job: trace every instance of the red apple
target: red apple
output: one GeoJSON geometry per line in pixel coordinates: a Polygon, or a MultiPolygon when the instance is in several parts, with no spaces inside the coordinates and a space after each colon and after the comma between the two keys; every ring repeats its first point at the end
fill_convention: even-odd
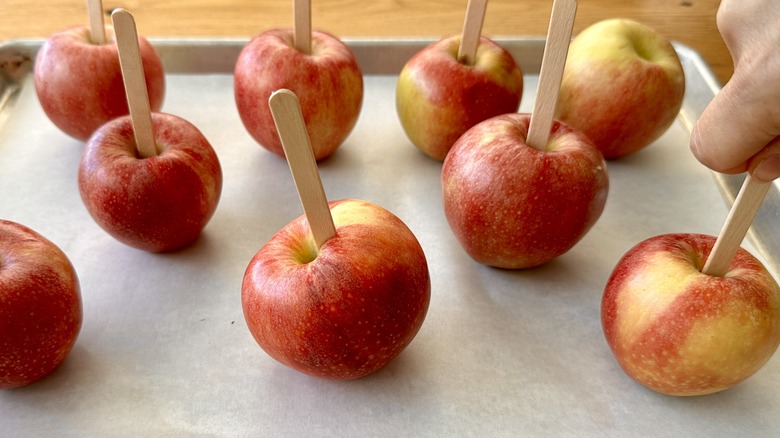
{"type": "Polygon", "coordinates": [[[636,381],[657,392],[680,396],[709,394],[732,387],[758,371],[772,356],[780,343],[780,289],[772,276],[760,262],[744,249],[739,249],[724,277],[707,276],[700,271],[715,242],[715,237],[696,234],[668,234],[647,239],[629,250],[618,263],[606,285],[602,301],[602,323],[606,340],[623,370],[636,381]]]}
{"type": "Polygon", "coordinates": [[[478,262],[496,267],[512,269],[532,268],[543,264],[566,252],[576,244],[600,217],[606,202],[608,190],[608,178],[605,161],[598,150],[583,134],[558,121],[553,122],[550,137],[545,150],[537,150],[525,144],[531,115],[514,113],[495,117],[478,124],[465,133],[455,144],[445,159],[442,170],[442,188],[445,214],[453,232],[467,253],[478,262]]]}
{"type": "MultiPolygon", "coordinates": [[[[51,121],[62,131],[78,140],[86,140],[103,124],[117,117],[129,114],[113,27],[106,26],[107,43],[99,45],[91,42],[91,32],[87,26],[77,26],[52,34],[42,46],[37,56],[34,71],[35,88],[42,108],[51,121]]],[[[165,80],[162,62],[152,45],[145,38],[138,38],[150,104],[153,111],[157,111],[162,107],[165,91],[165,80]]]]}
{"type": "Polygon", "coordinates": [[[426,258],[416,238],[401,220],[385,209],[365,201],[343,200],[329,203],[337,234],[325,242],[317,253],[305,216],[299,217],[276,234],[256,254],[247,268],[242,285],[242,298],[244,313],[249,329],[257,342],[271,357],[288,366],[305,373],[325,379],[352,379],[361,377],[380,369],[405,349],[419,330],[427,313],[430,297],[430,281],[426,258]]]}
{"type": "Polygon", "coordinates": [[[271,94],[278,89],[289,89],[298,96],[316,160],[321,160],[331,155],[343,142],[356,124],[362,106],[363,94],[363,80],[361,71],[351,50],[334,36],[324,32],[314,31],[312,35],[312,50],[310,54],[304,53],[294,47],[292,29],[274,29],[262,33],[254,38],[243,48],[236,63],[234,75],[234,93],[239,114],[244,125],[253,138],[261,145],[277,155],[285,157],[270,110],[266,104],[271,94]]]}
{"type": "Polygon", "coordinates": [[[575,37],[569,48],[557,106],[557,118],[582,131],[599,147],[606,159],[615,159],[643,149],[663,134],[675,120],[681,108],[685,90],[684,72],[675,49],[665,37],[652,29],[637,22],[624,19],[610,19],[593,24],[575,37]]]}
{"type": "Polygon", "coordinates": [[[89,140],[85,147],[78,172],[78,184],[81,197],[87,209],[97,223],[116,239],[132,247],[154,252],[170,251],[184,247],[196,239],[215,211],[221,194],[222,174],[218,157],[207,140],[197,128],[185,120],[169,114],[152,113],[152,121],[158,155],[142,159],[137,152],[130,116],[118,118],[101,127],[89,140]]]}
{"type": "Polygon", "coordinates": [[[62,362],[71,350],[78,336],[82,321],[82,308],[79,284],[76,272],[65,254],[53,243],[34,231],[20,224],[0,219],[0,389],[15,388],[35,382],[49,374],[62,362]]]}
{"type": "Polygon", "coordinates": [[[458,59],[460,36],[453,36],[431,44],[409,60],[399,75],[396,91],[396,108],[402,127],[412,143],[428,156],[439,161],[443,160],[456,140],[471,127],[484,120],[501,114],[517,112],[523,92],[523,74],[510,53],[486,37],[481,37],[474,64],[469,66],[458,59]]]}

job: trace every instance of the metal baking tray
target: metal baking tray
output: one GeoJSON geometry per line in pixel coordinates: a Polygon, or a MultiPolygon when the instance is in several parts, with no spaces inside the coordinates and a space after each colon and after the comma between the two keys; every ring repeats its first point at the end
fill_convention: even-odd
{"type": "MultiPolygon", "coordinates": [[[[526,271],[505,271],[478,265],[466,256],[448,228],[441,205],[440,166],[410,145],[398,123],[394,105],[395,76],[406,61],[433,39],[398,40],[346,39],[358,57],[366,79],[365,101],[358,125],[342,147],[319,166],[329,199],[355,197],[378,203],[398,215],[418,237],[428,258],[432,279],[432,299],[427,319],[412,345],[384,369],[366,378],[347,382],[322,381],[287,369],[263,353],[245,327],[240,302],[240,283],[250,258],[277,230],[302,213],[286,162],[256,145],[242,126],[233,102],[232,69],[245,39],[151,39],[166,64],[167,94],[163,110],[189,120],[202,130],[220,156],[225,182],[218,210],[198,241],[180,252],[154,255],[123,246],[94,224],[79,199],[75,176],[83,144],[60,133],[45,117],[36,98],[30,72],[41,40],[7,42],[0,47],[0,217],[22,223],[50,238],[67,253],[81,278],[85,322],[74,350],[52,375],[28,387],[0,392],[0,435],[9,436],[448,436],[775,436],[780,427],[780,359],[774,357],[761,371],[735,388],[706,397],[678,398],[659,395],[640,386],[623,374],[604,341],[600,324],[600,298],[608,276],[620,256],[645,237],[670,232],[698,232],[718,235],[741,178],[715,175],[695,161],[687,148],[691,125],[720,87],[697,52],[677,43],[687,78],[686,100],[679,119],[664,136],[642,152],[608,163],[611,185],[606,208],[597,225],[572,250],[543,267],[526,271]]],[[[763,206],[746,246],[777,274],[779,243],[775,226],[780,201],[774,188],[763,206]]],[[[540,38],[494,38],[512,52],[525,72],[526,86],[520,111],[531,111],[544,41],[540,38]]]]}

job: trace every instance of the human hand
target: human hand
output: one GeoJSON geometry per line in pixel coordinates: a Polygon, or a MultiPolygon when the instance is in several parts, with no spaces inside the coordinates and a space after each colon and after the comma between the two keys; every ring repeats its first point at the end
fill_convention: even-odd
{"type": "Polygon", "coordinates": [[[776,0],[723,0],[718,10],[717,19],[718,28],[734,61],[734,75],[707,107],[694,127],[691,138],[691,150],[699,161],[715,171],[726,173],[740,173],[747,170],[758,181],[768,182],[780,176],[780,50],[780,3],[776,0]]]}

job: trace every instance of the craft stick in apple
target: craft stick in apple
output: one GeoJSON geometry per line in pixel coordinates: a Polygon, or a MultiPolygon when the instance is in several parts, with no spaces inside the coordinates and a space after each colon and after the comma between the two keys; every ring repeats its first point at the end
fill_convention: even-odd
{"type": "Polygon", "coordinates": [[[379,370],[404,350],[418,332],[426,315],[430,299],[430,279],[426,258],[420,245],[410,229],[397,217],[385,209],[367,201],[348,199],[327,203],[296,96],[287,89],[272,94],[270,104],[304,210],[304,215],[294,220],[272,237],[256,254],[247,267],[242,286],[243,311],[250,332],[264,351],[279,362],[304,373],[321,378],[342,380],[358,378],[379,370]]]}
{"type": "Polygon", "coordinates": [[[361,71],[352,51],[336,37],[326,32],[311,30],[310,0],[294,0],[294,28],[268,30],[256,36],[244,47],[239,55],[234,72],[234,93],[239,115],[246,129],[259,144],[274,153],[283,157],[284,153],[269,107],[259,102],[267,102],[271,94],[278,89],[289,89],[298,95],[316,160],[321,160],[333,154],[354,128],[361,110],[363,98],[363,80],[361,71]]]}
{"type": "MultiPolygon", "coordinates": [[[[34,70],[34,83],[39,102],[48,118],[64,133],[79,140],[87,140],[100,126],[117,117],[129,114],[113,27],[104,25],[101,0],[88,0],[90,26],[75,26],[53,34],[45,41],[36,58],[34,70]]],[[[151,108],[157,112],[163,104],[165,90],[165,80],[162,62],[152,45],[144,38],[139,38],[140,53],[144,67],[144,76],[151,108]]]]}
{"type": "Polygon", "coordinates": [[[62,363],[76,342],[82,323],[82,306],[79,283],[75,269],[65,254],[52,242],[24,225],[6,220],[0,220],[0,389],[8,389],[28,385],[48,375],[62,363]]]}
{"type": "Polygon", "coordinates": [[[479,123],[460,137],[444,160],[441,178],[445,216],[454,234],[466,252],[477,262],[501,268],[514,269],[532,268],[546,263],[571,249],[598,220],[606,203],[609,182],[605,163],[601,154],[584,134],[552,118],[563,65],[576,9],[576,2],[572,0],[559,0],[554,3],[533,114],[504,114],[479,123]]]}
{"type": "Polygon", "coordinates": [[[558,119],[584,132],[599,147],[606,159],[615,159],[640,151],[664,134],[679,114],[685,93],[685,80],[683,67],[672,44],[660,33],[633,20],[615,18],[593,24],[577,35],[571,43],[558,101],[558,119]]]}
{"type": "Polygon", "coordinates": [[[97,224],[118,240],[132,247],[153,252],[172,251],[183,247],[195,241],[214,213],[221,195],[222,173],[218,157],[208,141],[196,127],[182,118],[168,114],[151,112],[144,88],[143,66],[140,61],[134,19],[129,12],[118,8],[112,15],[114,22],[131,116],[123,116],[102,125],[86,143],[78,173],[78,184],[81,197],[87,209],[97,224]]]}
{"type": "Polygon", "coordinates": [[[754,374],[772,357],[780,343],[780,287],[764,265],[740,245],[771,183],[757,183],[748,176],[717,239],[708,235],[685,233],[660,235],[644,240],[629,250],[616,265],[606,285],[602,299],[601,318],[606,341],[626,374],[647,388],[669,395],[685,396],[709,394],[730,388],[754,374]]]}
{"type": "Polygon", "coordinates": [[[480,33],[488,0],[469,0],[462,34],[445,38],[428,46],[416,54],[406,63],[399,76],[396,89],[396,109],[402,127],[412,144],[432,159],[442,161],[457,139],[470,128],[483,120],[506,113],[515,113],[519,107],[523,91],[523,75],[520,67],[509,52],[480,33]]]}

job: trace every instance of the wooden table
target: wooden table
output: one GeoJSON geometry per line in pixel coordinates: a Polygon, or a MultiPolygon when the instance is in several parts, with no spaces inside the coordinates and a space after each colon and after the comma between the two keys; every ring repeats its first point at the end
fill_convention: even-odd
{"type": "MultiPolygon", "coordinates": [[[[270,27],[290,27],[292,22],[291,2],[280,0],[181,0],[103,0],[106,12],[118,7],[126,8],[135,15],[140,34],[149,37],[206,37],[213,36],[250,37],[270,27]]],[[[312,2],[313,27],[327,30],[341,37],[382,37],[405,36],[436,37],[460,32],[467,0],[316,0],[312,2]]],[[[723,84],[733,74],[731,58],[714,24],[719,0],[582,0],[579,4],[574,34],[596,21],[614,17],[632,18],[649,25],[668,37],[691,47],[703,56],[723,84]]],[[[41,38],[70,25],[87,22],[86,0],[49,0],[45,2],[34,2],[27,0],[3,0],[0,4],[0,41],[23,38],[41,38]]],[[[488,36],[545,35],[552,1],[528,0],[492,0],[488,5],[483,31],[488,36]]]]}

